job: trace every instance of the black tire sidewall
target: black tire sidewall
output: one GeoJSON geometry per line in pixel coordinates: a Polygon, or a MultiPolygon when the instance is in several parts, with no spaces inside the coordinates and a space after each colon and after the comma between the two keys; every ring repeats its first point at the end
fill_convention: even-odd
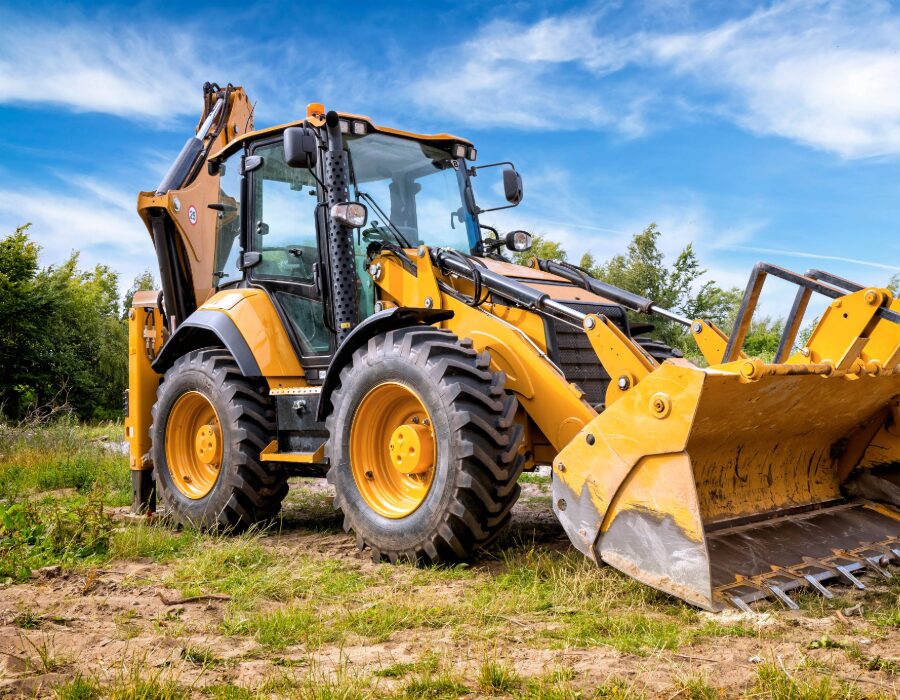
{"type": "Polygon", "coordinates": [[[229,501],[232,491],[232,467],[235,463],[234,452],[237,448],[232,422],[229,418],[229,406],[222,394],[222,388],[213,375],[205,371],[205,363],[197,362],[193,366],[178,368],[178,362],[169,373],[162,385],[157,401],[152,440],[152,455],[158,488],[167,508],[175,511],[176,518],[181,522],[207,528],[216,524],[218,515],[229,501]],[[222,459],[220,473],[211,491],[202,498],[192,499],[181,492],[175,485],[167,462],[165,446],[169,418],[173,406],[180,397],[191,391],[199,392],[209,400],[217,414],[221,431],[222,447],[222,459]]]}
{"type": "Polygon", "coordinates": [[[455,485],[456,468],[454,455],[458,454],[456,442],[457,435],[451,424],[452,405],[442,393],[440,379],[435,377],[434,369],[416,364],[414,358],[393,354],[375,357],[367,356],[364,362],[355,362],[350,369],[350,381],[342,382],[340,401],[336,402],[334,418],[335,431],[331,438],[334,450],[333,481],[336,491],[342,495],[342,509],[352,512],[353,527],[366,541],[375,541],[394,551],[411,551],[420,548],[424,538],[437,531],[446,520],[446,512],[452,502],[455,485]],[[394,382],[412,389],[422,400],[432,421],[436,444],[435,473],[426,498],[412,513],[402,518],[387,518],[374,511],[363,498],[356,483],[349,462],[349,437],[355,414],[361,402],[371,389],[386,382],[394,382]]]}

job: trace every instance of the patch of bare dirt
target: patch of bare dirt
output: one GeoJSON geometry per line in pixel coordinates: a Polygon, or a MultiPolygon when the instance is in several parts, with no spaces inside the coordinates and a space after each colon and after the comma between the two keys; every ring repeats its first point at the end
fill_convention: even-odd
{"type": "MultiPolygon", "coordinates": [[[[846,650],[858,647],[867,658],[900,659],[897,634],[873,635],[872,626],[860,617],[818,616],[778,611],[751,615],[729,612],[709,620],[724,624],[741,623],[759,629],[759,636],[705,638],[691,645],[641,656],[602,646],[587,648],[535,648],[533,623],[511,620],[505,633],[487,639],[455,638],[443,629],[425,629],[399,633],[382,643],[344,643],[307,651],[301,644],[273,654],[249,638],[223,635],[222,628],[227,601],[209,599],[167,605],[178,593],[162,586],[171,571],[169,566],[147,560],[114,562],[94,571],[47,571],[27,583],[0,588],[0,695],[7,697],[52,697],[53,686],[78,674],[112,680],[139,664],[145,673],[159,673],[197,691],[212,684],[227,682],[253,688],[279,674],[314,668],[326,673],[338,668],[368,675],[396,663],[416,663],[425,652],[433,652],[473,678],[488,648],[526,678],[569,668],[584,687],[594,687],[612,679],[623,679],[651,697],[674,698],[685,679],[701,677],[731,698],[750,687],[760,663],[770,662],[786,669],[812,663],[834,676],[859,682],[862,689],[900,695],[896,676],[863,668],[846,650]],[[214,662],[198,662],[196,649],[209,650],[214,662]],[[826,637],[838,645],[809,648],[814,641],[826,637]]],[[[301,553],[354,562],[365,571],[376,571],[366,552],[360,552],[325,500],[330,488],[323,480],[304,480],[292,488],[279,532],[266,538],[267,544],[286,556],[301,553]]],[[[556,548],[570,547],[548,506],[546,484],[523,484],[523,497],[515,510],[509,541],[532,541],[556,548]]],[[[468,595],[465,579],[429,582],[432,594],[452,598],[468,595]]],[[[379,678],[379,688],[387,691],[401,684],[403,679],[379,678]]],[[[492,569],[503,565],[493,560],[475,567],[492,569]]]]}

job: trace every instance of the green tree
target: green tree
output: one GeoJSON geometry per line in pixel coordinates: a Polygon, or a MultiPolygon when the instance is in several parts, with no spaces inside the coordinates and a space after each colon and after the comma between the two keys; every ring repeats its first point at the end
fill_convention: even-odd
{"type": "Polygon", "coordinates": [[[887,287],[895,296],[900,294],[900,274],[894,274],[888,282],[887,287]]]}
{"type": "Polygon", "coordinates": [[[132,304],[134,296],[137,291],[142,291],[153,290],[157,288],[155,279],[153,274],[149,269],[145,269],[144,271],[135,277],[130,287],[126,291],[122,306],[122,318],[126,319],[132,304]]]}
{"type": "MultiPolygon", "coordinates": [[[[677,312],[689,318],[704,318],[724,327],[729,327],[741,297],[739,289],[722,289],[713,280],[702,280],[709,272],[701,266],[691,243],[678,254],[671,266],[667,265],[658,243],[661,233],[655,224],[651,224],[633,237],[625,253],[615,256],[605,263],[597,265],[589,253],[582,257],[581,266],[600,279],[652,300],[660,307],[677,312]]],[[[680,325],[655,317],[640,318],[656,326],[655,336],[671,345],[679,347],[689,353],[695,353],[695,348],[688,332],[680,325]]]]}
{"type": "Polygon", "coordinates": [[[527,251],[513,253],[513,260],[516,264],[525,265],[530,258],[535,257],[543,259],[558,260],[563,261],[567,259],[567,255],[561,244],[539,235],[534,235],[532,243],[532,247],[527,251]]]}
{"type": "Polygon", "coordinates": [[[0,383],[0,404],[7,415],[18,418],[31,406],[41,406],[64,400],[83,418],[105,417],[117,414],[121,405],[121,394],[127,379],[127,327],[120,317],[116,273],[101,264],[88,271],[78,269],[78,253],[73,253],[64,264],[38,269],[39,246],[29,239],[27,224],[0,241],[0,361],[4,369],[0,383]]]}

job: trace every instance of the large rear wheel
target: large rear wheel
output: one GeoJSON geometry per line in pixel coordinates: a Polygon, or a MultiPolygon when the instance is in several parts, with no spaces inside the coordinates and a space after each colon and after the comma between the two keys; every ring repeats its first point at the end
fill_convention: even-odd
{"type": "Polygon", "coordinates": [[[276,516],[288,489],[286,472],[259,461],[259,454],[274,433],[274,413],[261,382],[243,377],[229,352],[218,349],[203,349],[181,356],[167,372],[157,394],[151,429],[153,463],[157,489],[168,514],[179,523],[198,527],[239,530],[276,516]]]}
{"type": "Polygon", "coordinates": [[[389,332],[356,351],[340,376],[340,385],[333,394],[333,410],[327,421],[330,435],[327,449],[331,466],[328,476],[336,491],[336,506],[343,512],[345,529],[355,531],[359,548],[370,547],[374,558],[435,563],[469,558],[503,531],[510,521],[510,511],[520,492],[516,482],[524,464],[518,450],[523,430],[514,420],[518,402],[504,390],[504,375],[489,371],[489,355],[475,352],[470,341],[460,340],[450,332],[428,327],[414,327],[389,332]]]}

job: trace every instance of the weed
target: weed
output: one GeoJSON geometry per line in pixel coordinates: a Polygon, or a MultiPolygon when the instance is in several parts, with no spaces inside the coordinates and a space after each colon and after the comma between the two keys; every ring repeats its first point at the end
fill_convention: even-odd
{"type": "Polygon", "coordinates": [[[87,496],[70,502],[56,501],[41,507],[34,502],[0,504],[0,576],[19,581],[27,579],[35,568],[55,564],[68,564],[103,557],[107,551],[112,525],[111,518],[104,508],[102,494],[97,490],[87,496]]]}
{"type": "Polygon", "coordinates": [[[435,673],[429,672],[422,673],[410,680],[403,686],[402,693],[406,698],[430,698],[445,699],[456,698],[469,692],[468,688],[447,669],[435,673]]]}
{"type": "Polygon", "coordinates": [[[692,675],[678,679],[676,684],[681,690],[680,696],[689,700],[718,700],[725,697],[723,690],[713,687],[705,677],[701,675],[692,675]]]}
{"type": "Polygon", "coordinates": [[[506,665],[496,659],[485,657],[480,666],[478,678],[478,684],[481,690],[490,694],[499,694],[510,693],[521,685],[521,678],[514,668],[506,665]]]}
{"type": "Polygon", "coordinates": [[[95,680],[85,678],[79,674],[72,679],[56,686],[54,690],[56,699],[59,700],[99,700],[103,693],[95,680]]]}
{"type": "Polygon", "coordinates": [[[844,683],[837,683],[828,676],[816,676],[809,679],[789,674],[786,670],[777,667],[771,663],[762,663],[757,670],[756,689],[760,696],[776,700],[856,700],[865,696],[854,686],[844,683]]]}
{"type": "Polygon", "coordinates": [[[211,648],[193,645],[188,645],[182,649],[181,655],[184,660],[190,663],[207,668],[210,667],[222,665],[225,661],[214,654],[211,648]]]}
{"type": "Polygon", "coordinates": [[[602,684],[595,689],[595,697],[600,698],[609,698],[613,700],[642,700],[644,697],[644,693],[637,689],[630,683],[620,678],[609,678],[602,684]]]}
{"type": "Polygon", "coordinates": [[[832,639],[828,635],[824,635],[816,640],[810,642],[807,647],[809,649],[842,649],[845,645],[832,639]]]}
{"type": "Polygon", "coordinates": [[[226,634],[236,634],[249,635],[268,648],[279,650],[302,642],[312,649],[324,643],[338,640],[340,635],[331,625],[323,624],[323,620],[315,608],[308,604],[298,603],[264,612],[251,614],[243,619],[226,620],[224,625],[226,634]]]}
{"type": "Polygon", "coordinates": [[[13,625],[22,629],[36,629],[41,626],[43,619],[42,615],[28,608],[22,608],[12,619],[12,623],[13,625]]]}
{"type": "Polygon", "coordinates": [[[67,659],[55,654],[53,638],[44,634],[38,642],[34,641],[25,636],[20,633],[24,649],[30,647],[36,656],[40,665],[39,670],[44,673],[51,673],[67,663],[67,659]]]}
{"type": "Polygon", "coordinates": [[[253,700],[259,696],[255,691],[245,687],[233,685],[229,682],[224,684],[216,684],[206,687],[205,692],[214,700],[253,700]]]}
{"type": "Polygon", "coordinates": [[[375,671],[373,675],[382,678],[401,678],[416,670],[418,664],[405,662],[398,662],[382,668],[375,671]]]}

